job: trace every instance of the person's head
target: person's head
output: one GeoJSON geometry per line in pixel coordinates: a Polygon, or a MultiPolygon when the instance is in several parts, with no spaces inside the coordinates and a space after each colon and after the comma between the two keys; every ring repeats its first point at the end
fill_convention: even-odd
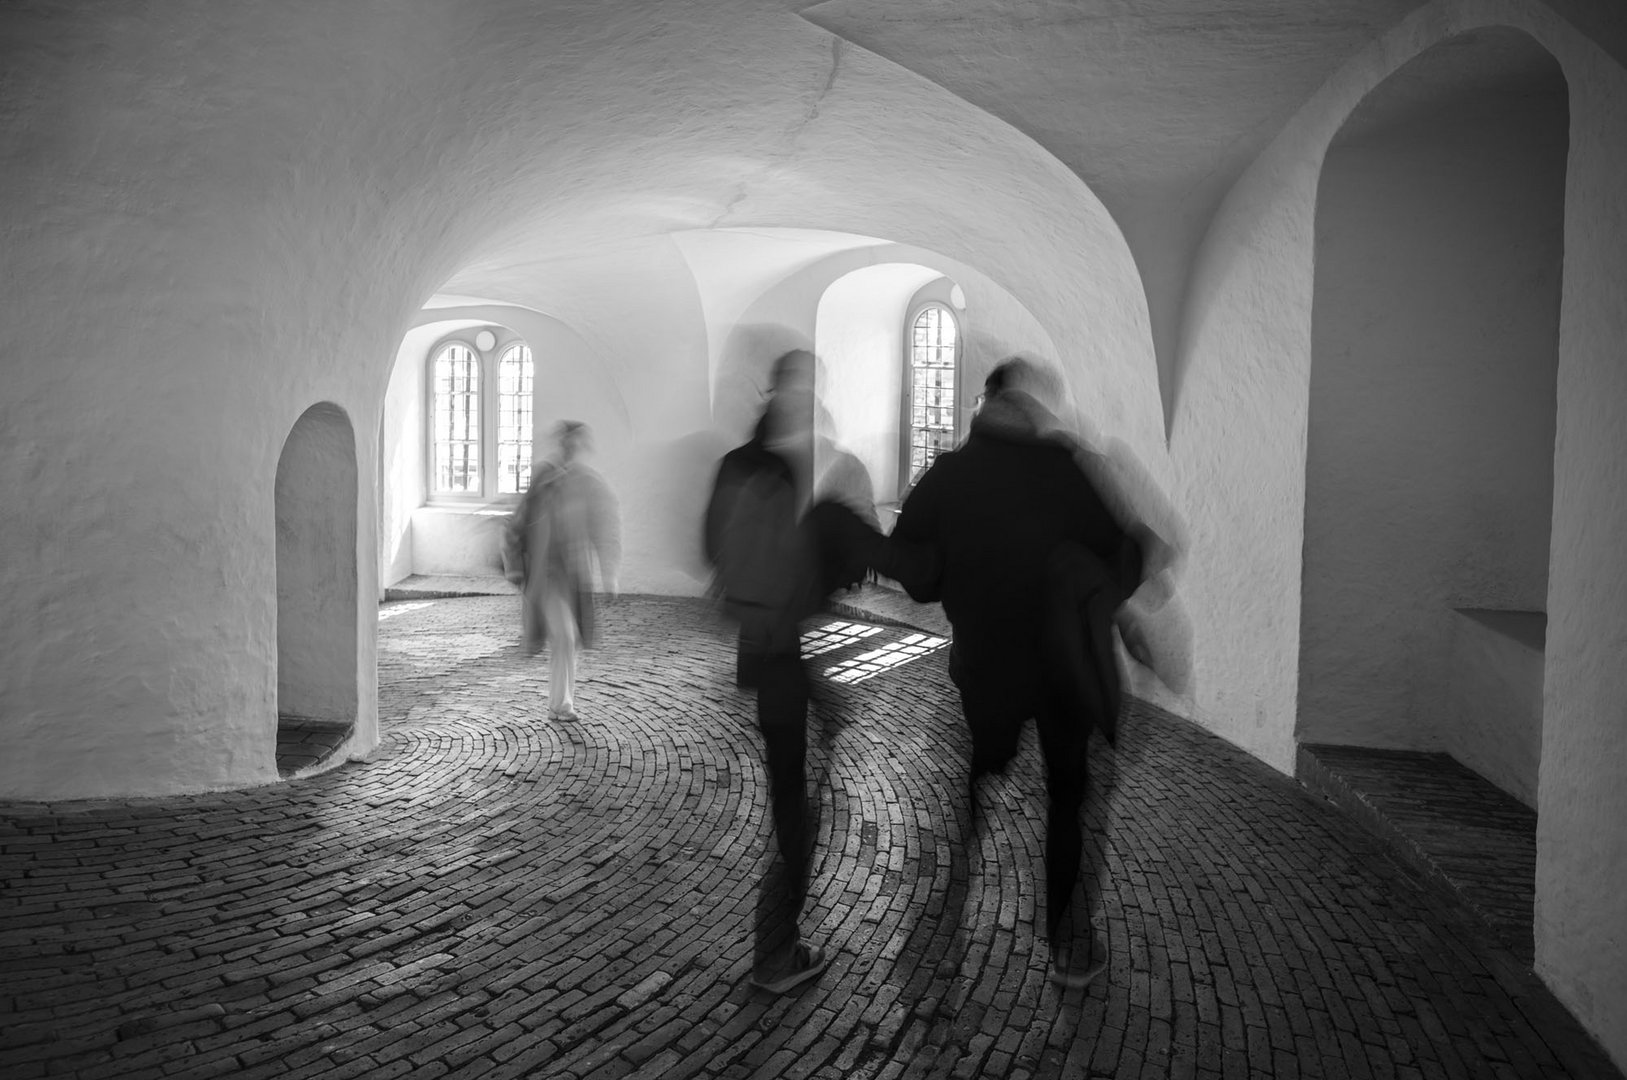
{"type": "Polygon", "coordinates": [[[814,354],[804,349],[796,349],[783,354],[774,361],[771,369],[768,401],[766,407],[766,433],[772,441],[811,437],[814,419],[816,366],[814,354]]]}
{"type": "Polygon", "coordinates": [[[561,461],[567,463],[573,460],[582,452],[591,448],[590,430],[584,422],[573,420],[562,420],[556,425],[555,436],[559,449],[561,461]]]}
{"type": "Polygon", "coordinates": [[[989,372],[984,381],[984,399],[991,399],[1008,392],[1019,392],[1027,394],[1048,407],[1055,408],[1061,400],[1061,383],[1058,374],[1052,369],[1021,355],[1014,355],[1000,361],[989,372]]]}

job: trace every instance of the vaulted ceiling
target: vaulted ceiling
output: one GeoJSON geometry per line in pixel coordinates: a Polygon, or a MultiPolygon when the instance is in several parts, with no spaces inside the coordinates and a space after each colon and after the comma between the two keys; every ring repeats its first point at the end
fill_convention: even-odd
{"type": "MultiPolygon", "coordinates": [[[[819,146],[811,126],[824,109],[872,125],[838,95],[877,85],[874,57],[1006,124],[1087,184],[1124,236],[1140,279],[1167,410],[1177,361],[1179,325],[1191,261],[1220,202],[1245,168],[1338,69],[1423,5],[1426,0],[887,0],[755,0],[667,1],[670,19],[655,29],[633,15],[657,10],[635,0],[581,10],[571,34],[601,19],[604,31],[584,38],[583,57],[604,47],[661,74],[666,100],[648,100],[639,113],[651,117],[688,93],[687,118],[713,107],[700,79],[722,79],[743,92],[717,103],[742,115],[739,124],[697,126],[703,138],[676,153],[664,142],[682,131],[649,129],[668,156],[661,174],[675,186],[634,207],[621,192],[612,197],[635,215],[603,213],[593,202],[611,196],[602,182],[579,186],[554,221],[549,244],[519,230],[510,234],[509,251],[489,250],[484,268],[502,279],[508,270],[580,246],[565,240],[576,223],[649,219],[654,232],[772,223],[818,227],[817,212],[793,221],[785,208],[820,205],[820,194],[833,190],[881,205],[862,185],[896,183],[890,165],[835,164],[840,146],[819,146]],[[779,144],[726,142],[733,131],[748,132],[745,113],[789,109],[795,89],[808,111],[779,144]],[[839,38],[825,75],[807,70],[810,52],[786,52],[796,36],[774,26],[791,14],[839,38]],[[864,76],[852,45],[868,55],[864,76]]],[[[1389,123],[1441,96],[1530,75],[1544,63],[1537,51],[1492,38],[1471,43],[1363,113],[1363,124],[1389,123]]],[[[1627,4],[1594,0],[1549,0],[1553,8],[1618,56],[1627,55],[1627,4]]],[[[943,115],[922,120],[916,153],[928,155],[945,128],[943,115]]],[[[843,222],[839,229],[919,242],[887,231],[888,212],[870,221],[843,222]]],[[[486,292],[493,275],[470,265],[456,284],[486,292]]],[[[910,116],[894,117],[890,140],[909,140],[910,116]]],[[[928,175],[915,176],[924,204],[938,196],[928,175]]],[[[963,168],[968,146],[947,144],[943,151],[963,168]]],[[[957,206],[962,222],[976,209],[957,206]]]]}
{"type": "MultiPolygon", "coordinates": [[[[1024,132],[1090,185],[1123,231],[1142,276],[1167,408],[1188,266],[1220,201],[1237,178],[1302,105],[1343,64],[1422,4],[1423,0],[889,0],[823,0],[800,10],[804,18],[937,84],[1024,132]]],[[[1451,63],[1428,66],[1411,88],[1387,94],[1384,110],[1369,110],[1363,123],[1394,122],[1443,95],[1552,72],[1539,50],[1492,40],[1459,50],[1451,63]]],[[[1627,44],[1627,4],[1558,0],[1553,6],[1620,56],[1627,44]]]]}

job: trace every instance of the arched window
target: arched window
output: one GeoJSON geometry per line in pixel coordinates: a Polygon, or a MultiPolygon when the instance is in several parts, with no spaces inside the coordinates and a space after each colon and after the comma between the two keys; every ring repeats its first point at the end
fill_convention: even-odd
{"type": "Polygon", "coordinates": [[[911,322],[908,338],[908,403],[907,484],[914,484],[940,453],[953,447],[956,439],[956,384],[958,357],[958,329],[953,313],[943,304],[929,303],[918,310],[911,322]]]}
{"type": "Polygon", "coordinates": [[[472,349],[460,343],[449,343],[437,353],[433,362],[434,401],[433,410],[433,490],[437,493],[479,494],[481,490],[481,398],[480,358],[472,349]]]}
{"type": "Polygon", "coordinates": [[[531,351],[527,345],[517,342],[510,345],[502,352],[498,365],[498,494],[519,494],[525,491],[530,477],[532,454],[533,361],[531,351]]]}
{"type": "Polygon", "coordinates": [[[497,335],[483,329],[469,341],[461,337],[443,342],[430,354],[431,497],[461,502],[522,494],[528,485],[532,465],[534,365],[531,349],[522,341],[511,340],[499,348],[497,335]]]}

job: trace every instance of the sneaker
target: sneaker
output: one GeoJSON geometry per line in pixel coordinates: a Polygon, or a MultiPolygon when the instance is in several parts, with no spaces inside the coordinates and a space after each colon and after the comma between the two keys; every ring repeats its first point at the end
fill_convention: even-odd
{"type": "Polygon", "coordinates": [[[782,974],[772,978],[766,978],[753,974],[750,980],[752,986],[777,994],[783,994],[818,976],[826,967],[826,959],[822,947],[798,943],[795,947],[789,964],[782,974]]]}
{"type": "Polygon", "coordinates": [[[572,708],[564,708],[559,710],[549,709],[549,720],[564,721],[576,721],[580,719],[578,715],[572,708]]]}
{"type": "Polygon", "coordinates": [[[1108,965],[1107,952],[1104,939],[1099,947],[1093,942],[1087,945],[1088,951],[1081,963],[1072,946],[1053,947],[1049,978],[1052,983],[1067,989],[1082,988],[1087,986],[1106,970],[1108,965]]]}

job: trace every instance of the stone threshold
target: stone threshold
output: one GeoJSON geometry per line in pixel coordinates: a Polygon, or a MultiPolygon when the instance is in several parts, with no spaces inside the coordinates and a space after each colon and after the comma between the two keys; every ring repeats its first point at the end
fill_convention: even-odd
{"type": "Polygon", "coordinates": [[[384,601],[391,601],[516,594],[518,590],[501,575],[443,575],[413,574],[384,589],[384,601]]]}
{"type": "Polygon", "coordinates": [[[351,721],[322,719],[293,716],[279,716],[277,738],[276,765],[280,779],[288,779],[314,771],[329,761],[349,740],[355,725],[351,721]]]}

